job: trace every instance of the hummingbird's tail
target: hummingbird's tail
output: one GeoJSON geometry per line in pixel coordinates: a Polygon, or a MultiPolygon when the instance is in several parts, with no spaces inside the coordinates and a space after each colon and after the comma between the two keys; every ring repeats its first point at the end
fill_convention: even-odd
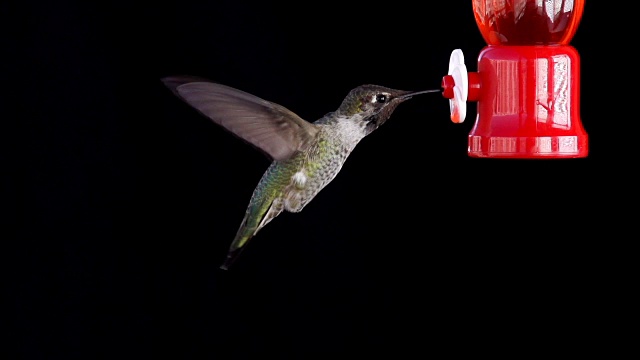
{"type": "Polygon", "coordinates": [[[243,223],[238,232],[227,253],[227,256],[219,268],[223,270],[228,270],[229,268],[235,261],[237,259],[247,243],[255,233],[255,228],[248,229],[246,226],[246,222],[243,221],[243,223]]]}
{"type": "Polygon", "coordinates": [[[259,200],[252,199],[251,203],[248,208],[241,224],[223,262],[219,268],[223,270],[228,270],[230,266],[234,263],[248,243],[257,233],[263,227],[279,214],[283,211],[283,205],[281,201],[274,201],[275,194],[271,196],[263,198],[259,200]]]}
{"type": "Polygon", "coordinates": [[[228,270],[231,265],[233,264],[240,254],[244,247],[240,247],[232,250],[229,250],[225,259],[221,265],[220,264],[220,269],[224,270],[228,270]]]}
{"type": "Polygon", "coordinates": [[[228,250],[227,255],[220,267],[223,270],[228,270],[230,266],[234,263],[248,243],[255,235],[261,227],[259,220],[260,218],[254,216],[254,213],[250,207],[245,214],[245,216],[228,250]]]}

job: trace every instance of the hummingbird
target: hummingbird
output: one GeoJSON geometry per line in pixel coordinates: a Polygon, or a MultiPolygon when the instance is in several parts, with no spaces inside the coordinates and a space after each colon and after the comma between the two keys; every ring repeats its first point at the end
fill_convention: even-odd
{"type": "Polygon", "coordinates": [[[235,88],[203,78],[191,76],[170,76],[161,79],[163,83],[178,97],[204,116],[263,153],[271,162],[253,192],[241,223],[220,268],[227,271],[252,238],[265,226],[284,211],[298,213],[338,174],[349,155],[360,141],[386,122],[399,104],[419,94],[437,92],[441,90],[408,91],[394,89],[378,85],[367,84],[351,89],[338,108],[313,122],[307,121],[283,106],[235,88]]]}

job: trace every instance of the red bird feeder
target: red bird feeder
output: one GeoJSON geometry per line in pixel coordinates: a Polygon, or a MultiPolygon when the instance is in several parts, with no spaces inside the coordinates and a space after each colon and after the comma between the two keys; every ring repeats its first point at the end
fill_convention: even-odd
{"type": "Polygon", "coordinates": [[[580,120],[580,60],[578,52],[569,43],[576,31],[583,12],[584,0],[472,0],[475,20],[487,46],[483,48],[478,57],[478,72],[467,72],[462,53],[458,48],[451,55],[448,75],[442,79],[443,97],[450,99],[451,121],[459,123],[466,118],[466,101],[477,101],[477,115],[475,123],[468,137],[468,153],[470,157],[485,158],[577,158],[586,157],[588,153],[588,137],[580,120]]]}

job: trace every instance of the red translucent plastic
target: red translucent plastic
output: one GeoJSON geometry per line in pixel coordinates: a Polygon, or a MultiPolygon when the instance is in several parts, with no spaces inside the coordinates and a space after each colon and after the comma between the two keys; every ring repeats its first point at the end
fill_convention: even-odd
{"type": "Polygon", "coordinates": [[[484,49],[479,56],[478,68],[482,89],[478,104],[476,121],[469,135],[469,155],[477,157],[516,157],[520,158],[559,157],[583,157],[588,154],[587,135],[581,124],[579,110],[580,103],[579,92],[579,57],[576,50],[569,46],[489,46],[484,49]]]}
{"type": "Polygon", "coordinates": [[[468,154],[473,157],[508,158],[569,158],[586,157],[588,153],[588,138],[580,119],[580,58],[576,49],[568,45],[576,30],[583,12],[584,0],[472,0],[475,18],[482,35],[488,44],[478,56],[478,73],[469,73],[470,86],[475,87],[474,94],[468,101],[477,100],[477,117],[469,136],[468,154]]]}
{"type": "MultiPolygon", "coordinates": [[[[480,80],[478,72],[468,72],[468,94],[467,101],[475,101],[479,99],[480,91],[480,80]]],[[[450,99],[454,97],[453,88],[455,85],[455,81],[451,75],[445,75],[442,80],[441,87],[443,90],[442,96],[450,99]]]]}
{"type": "Polygon", "coordinates": [[[575,33],[583,13],[584,5],[584,0],[472,0],[475,19],[482,35],[488,45],[567,45],[575,33]]]}

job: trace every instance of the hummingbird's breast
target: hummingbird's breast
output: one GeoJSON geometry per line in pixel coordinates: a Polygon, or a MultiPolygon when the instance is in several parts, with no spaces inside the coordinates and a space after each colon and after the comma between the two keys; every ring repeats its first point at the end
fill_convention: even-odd
{"type": "Polygon", "coordinates": [[[326,185],[332,181],[339,172],[347,158],[360,140],[364,137],[363,128],[351,122],[345,122],[337,121],[327,122],[323,120],[316,122],[320,129],[315,140],[307,149],[299,152],[287,160],[273,162],[264,174],[253,194],[251,202],[252,207],[259,208],[270,207],[274,213],[278,213],[282,209],[291,212],[300,212],[326,185]]]}
{"type": "Polygon", "coordinates": [[[280,162],[274,162],[270,168],[273,176],[286,181],[280,196],[283,201],[284,209],[290,212],[299,212],[338,174],[347,158],[354,148],[357,141],[345,141],[344,137],[345,133],[336,128],[335,126],[328,125],[322,126],[314,143],[305,151],[296,154],[293,158],[280,162]]]}

